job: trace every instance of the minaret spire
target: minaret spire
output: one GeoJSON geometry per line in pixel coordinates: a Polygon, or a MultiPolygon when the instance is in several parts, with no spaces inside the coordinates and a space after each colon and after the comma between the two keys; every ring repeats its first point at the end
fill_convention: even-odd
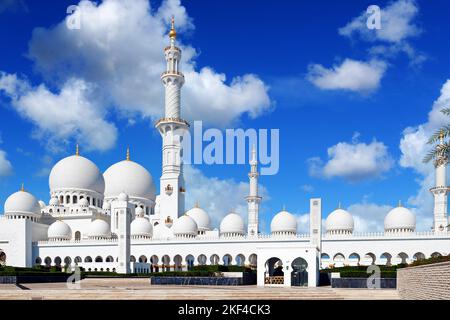
{"type": "Polygon", "coordinates": [[[128,145],[126,153],[126,160],[129,161],[130,161],[130,149],[128,145]]]}
{"type": "Polygon", "coordinates": [[[450,189],[447,185],[447,180],[446,169],[448,162],[447,155],[443,151],[445,144],[444,137],[445,139],[445,133],[443,129],[441,129],[439,135],[439,143],[436,147],[438,153],[436,158],[434,162],[435,170],[435,187],[431,188],[430,191],[434,197],[434,222],[432,228],[435,233],[447,232],[448,227],[447,214],[447,200],[450,189]]]}
{"type": "Polygon", "coordinates": [[[181,89],[185,80],[184,76],[179,67],[181,59],[181,49],[175,45],[176,34],[174,17],[172,15],[171,24],[171,28],[169,32],[170,45],[164,49],[166,64],[166,70],[162,73],[161,80],[165,88],[165,101],[164,116],[156,123],[156,127],[159,131],[162,138],[162,174],[160,180],[160,211],[161,215],[159,218],[162,223],[167,219],[172,221],[184,213],[184,200],[185,184],[183,176],[182,153],[182,147],[181,143],[184,133],[188,130],[189,124],[181,118],[181,89]]]}
{"type": "Polygon", "coordinates": [[[24,192],[25,191],[24,187],[24,183],[22,182],[20,191],[24,192]]]}
{"type": "Polygon", "coordinates": [[[258,193],[258,179],[259,175],[257,165],[258,165],[256,147],[254,144],[252,147],[252,155],[250,161],[250,171],[248,175],[249,177],[249,194],[246,198],[248,205],[248,236],[252,236],[257,237],[259,229],[258,225],[259,215],[259,205],[262,199],[258,193]]]}
{"type": "Polygon", "coordinates": [[[75,155],[78,156],[79,156],[79,146],[77,142],[76,147],[76,151],[75,155]]]}

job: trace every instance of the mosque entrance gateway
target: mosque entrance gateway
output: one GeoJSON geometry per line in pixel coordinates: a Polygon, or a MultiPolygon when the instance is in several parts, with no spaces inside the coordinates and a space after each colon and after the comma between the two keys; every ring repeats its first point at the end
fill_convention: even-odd
{"type": "Polygon", "coordinates": [[[278,258],[277,257],[273,257],[269,259],[268,259],[265,265],[264,284],[267,285],[283,285],[284,283],[284,276],[283,265],[282,261],[278,258]]]}
{"type": "Polygon", "coordinates": [[[297,257],[292,263],[291,281],[291,285],[294,286],[308,286],[308,274],[307,267],[308,269],[308,264],[306,260],[300,257],[297,257]]]}

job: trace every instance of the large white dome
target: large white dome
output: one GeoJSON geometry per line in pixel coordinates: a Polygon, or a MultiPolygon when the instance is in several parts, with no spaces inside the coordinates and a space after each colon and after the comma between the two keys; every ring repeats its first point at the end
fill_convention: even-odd
{"type": "Polygon", "coordinates": [[[50,172],[49,181],[50,192],[61,189],[77,189],[94,191],[103,195],[105,188],[105,184],[103,176],[97,166],[90,160],[84,157],[78,155],[74,155],[65,158],[56,163],[50,172]]]}
{"type": "Polygon", "coordinates": [[[155,201],[155,189],[151,175],[143,166],[133,161],[125,160],[114,164],[107,169],[104,174],[105,182],[105,197],[110,198],[116,197],[123,192],[127,194],[131,197],[149,199],[155,201]]]}
{"type": "Polygon", "coordinates": [[[182,215],[184,216],[179,217],[174,223],[172,227],[173,231],[174,236],[182,236],[195,237],[198,233],[198,227],[194,219],[189,216],[186,215],[182,215]]]}
{"type": "Polygon", "coordinates": [[[284,210],[275,215],[272,220],[271,223],[271,232],[274,233],[289,233],[296,234],[297,232],[297,221],[294,215],[284,210]]]}
{"type": "Polygon", "coordinates": [[[244,233],[244,222],[241,216],[235,213],[229,213],[228,215],[223,218],[220,224],[220,234],[236,234],[243,235],[244,233]]]}
{"type": "Polygon", "coordinates": [[[24,191],[18,191],[9,196],[5,202],[4,206],[4,210],[5,214],[15,214],[36,215],[41,215],[41,207],[38,201],[31,193],[24,191]]]}
{"type": "Polygon", "coordinates": [[[384,225],[385,231],[414,231],[416,226],[416,219],[414,214],[408,209],[402,206],[398,206],[390,211],[386,216],[384,220],[384,225]]]}
{"type": "Polygon", "coordinates": [[[108,223],[105,221],[100,219],[96,219],[91,222],[88,228],[88,236],[92,238],[109,238],[111,235],[110,227],[108,223]]]}
{"type": "Polygon", "coordinates": [[[57,220],[49,226],[47,234],[49,239],[52,239],[57,240],[55,239],[64,240],[68,240],[71,238],[72,232],[70,227],[65,222],[57,220]]]}
{"type": "Polygon", "coordinates": [[[354,229],[354,221],[352,215],[348,211],[339,208],[330,213],[327,218],[325,223],[327,232],[332,233],[352,233],[354,229]]]}
{"type": "Polygon", "coordinates": [[[138,216],[132,222],[130,227],[131,233],[132,236],[139,237],[152,237],[153,233],[153,228],[151,224],[148,220],[147,218],[138,216]]]}
{"type": "Polygon", "coordinates": [[[199,231],[205,231],[210,230],[210,218],[206,211],[201,208],[197,206],[186,212],[186,215],[192,218],[196,223],[199,231]]]}

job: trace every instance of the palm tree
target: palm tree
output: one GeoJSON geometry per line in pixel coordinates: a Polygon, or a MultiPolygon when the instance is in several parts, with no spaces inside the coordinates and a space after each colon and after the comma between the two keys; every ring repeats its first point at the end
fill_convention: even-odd
{"type": "MultiPolygon", "coordinates": [[[[431,145],[435,144],[436,142],[440,141],[440,143],[434,146],[428,153],[423,160],[424,163],[428,163],[432,160],[436,161],[439,159],[450,159],[450,142],[444,142],[444,139],[450,135],[450,124],[443,126],[431,136],[427,143],[431,145]]],[[[440,111],[446,116],[450,116],[450,106],[449,108],[445,108],[440,111]]]]}

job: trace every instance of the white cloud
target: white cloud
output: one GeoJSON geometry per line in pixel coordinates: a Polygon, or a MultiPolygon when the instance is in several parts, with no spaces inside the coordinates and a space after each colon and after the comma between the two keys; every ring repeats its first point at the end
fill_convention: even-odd
{"type": "MultiPolygon", "coordinates": [[[[224,216],[233,211],[241,215],[247,224],[247,204],[245,197],[249,191],[249,184],[245,182],[238,182],[233,179],[220,179],[216,177],[207,177],[199,169],[189,165],[184,165],[184,174],[186,182],[186,210],[192,208],[197,200],[202,208],[207,211],[211,218],[213,228],[219,228],[220,222],[224,216]]],[[[264,186],[260,186],[259,191],[264,200],[269,200],[268,192],[264,186]]]]}
{"type": "Polygon", "coordinates": [[[307,184],[303,185],[300,187],[302,191],[307,192],[305,193],[310,193],[314,191],[314,187],[311,185],[310,185],[307,184]]]}
{"type": "Polygon", "coordinates": [[[350,205],[346,210],[351,213],[354,219],[355,232],[361,233],[370,232],[382,232],[384,229],[384,219],[386,215],[393,207],[388,205],[379,205],[374,203],[370,203],[365,200],[361,202],[350,205]]]}
{"type": "MultiPolygon", "coordinates": [[[[97,5],[85,0],[79,3],[82,18],[80,30],[69,30],[64,21],[49,29],[39,28],[34,30],[29,49],[29,56],[35,63],[36,67],[47,79],[55,82],[75,77],[90,83],[95,83],[94,91],[103,98],[106,105],[113,106],[123,115],[129,117],[142,116],[154,119],[162,116],[164,105],[164,91],[160,79],[160,73],[166,69],[163,50],[169,41],[167,35],[170,16],[174,13],[177,32],[182,35],[195,28],[180,0],[165,0],[159,8],[152,8],[147,0],[124,1],[114,0],[106,0],[97,5]]],[[[196,119],[205,119],[211,124],[223,126],[238,119],[244,112],[254,117],[269,109],[271,105],[267,86],[257,76],[249,74],[233,78],[228,83],[225,74],[214,72],[212,67],[204,67],[197,71],[195,58],[197,54],[194,48],[182,42],[177,42],[184,52],[181,67],[186,77],[186,83],[182,92],[182,115],[189,120],[196,119]]]]}
{"type": "Polygon", "coordinates": [[[365,11],[359,16],[355,18],[345,26],[339,29],[339,34],[344,36],[351,37],[357,34],[367,41],[382,41],[390,43],[397,43],[405,40],[405,39],[419,35],[422,31],[420,27],[415,23],[415,19],[418,15],[419,9],[415,0],[398,0],[381,9],[381,29],[368,29],[366,24],[367,20],[370,15],[365,11]]]}
{"type": "Polygon", "coordinates": [[[417,221],[421,224],[417,227],[423,230],[429,230],[432,224],[433,202],[433,198],[428,189],[434,185],[435,180],[434,173],[434,166],[430,163],[426,164],[422,162],[426,153],[433,147],[427,144],[428,139],[443,125],[447,125],[450,119],[439,111],[450,105],[450,79],[444,83],[441,89],[439,98],[433,104],[431,111],[429,112],[427,122],[414,127],[409,127],[404,130],[400,143],[400,149],[402,154],[399,162],[400,166],[412,169],[420,175],[418,182],[420,186],[416,195],[412,196],[407,202],[414,207],[414,211],[418,217],[417,221]]]}
{"type": "Polygon", "coordinates": [[[63,84],[59,92],[55,93],[51,92],[43,83],[37,87],[33,87],[25,80],[20,79],[15,75],[0,73],[0,90],[10,97],[12,107],[24,118],[32,122],[35,128],[33,136],[38,139],[46,142],[51,149],[57,149],[66,144],[73,138],[82,145],[85,150],[106,150],[114,146],[117,136],[117,128],[105,119],[106,111],[94,98],[92,94],[92,86],[79,79],[70,79],[63,84]]]}
{"type": "Polygon", "coordinates": [[[328,161],[324,164],[322,160],[318,157],[308,159],[310,175],[318,177],[330,178],[337,177],[341,177],[351,182],[356,182],[379,177],[384,173],[388,171],[392,168],[394,162],[388,152],[388,148],[381,142],[374,140],[369,144],[357,142],[357,137],[354,136],[351,143],[341,142],[327,149],[328,157],[328,161]]]}
{"type": "Polygon", "coordinates": [[[336,65],[331,68],[326,68],[319,64],[314,64],[310,65],[307,77],[308,80],[321,89],[330,90],[348,90],[350,91],[366,93],[377,89],[384,74],[387,67],[385,62],[378,60],[373,60],[368,62],[364,62],[350,59],[345,59],[340,65],[336,65]]]}
{"type": "Polygon", "coordinates": [[[12,174],[13,170],[13,168],[11,162],[7,159],[7,155],[5,151],[1,150],[0,151],[0,176],[8,176],[12,174]]]}

